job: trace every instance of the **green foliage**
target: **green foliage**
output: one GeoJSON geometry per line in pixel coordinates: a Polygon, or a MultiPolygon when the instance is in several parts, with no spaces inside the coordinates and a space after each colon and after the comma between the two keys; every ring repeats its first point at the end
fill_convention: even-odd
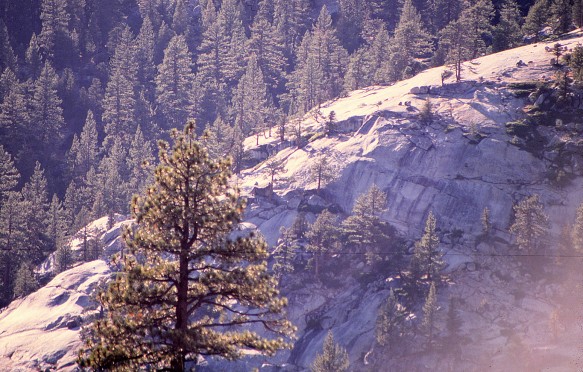
{"type": "Polygon", "coordinates": [[[443,260],[443,253],[439,248],[440,239],[437,235],[436,230],[437,221],[432,212],[430,211],[425,224],[424,234],[420,240],[415,243],[414,255],[412,259],[412,265],[414,269],[414,276],[419,278],[423,276],[430,282],[435,281],[440,279],[440,272],[445,267],[445,263],[443,260]]]}
{"type": "Polygon", "coordinates": [[[427,296],[425,302],[423,306],[423,315],[421,327],[427,339],[427,344],[430,349],[434,341],[434,337],[437,327],[437,313],[438,309],[436,287],[435,282],[432,282],[427,296]]]}
{"type": "Polygon", "coordinates": [[[71,249],[69,244],[63,244],[57,248],[55,255],[55,267],[56,273],[60,273],[69,269],[74,262],[73,253],[71,249]]]}
{"type": "Polygon", "coordinates": [[[187,361],[200,355],[217,355],[231,360],[242,357],[242,347],[270,355],[287,345],[282,337],[290,334],[294,328],[281,315],[287,300],[279,297],[276,280],[267,273],[266,260],[268,255],[265,242],[254,236],[232,239],[229,234],[240,220],[243,206],[236,189],[229,186],[230,160],[212,161],[195,139],[194,124],[188,123],[183,133],[173,131],[174,145],[172,150],[166,142],[159,142],[161,165],[156,168],[155,181],[143,197],[135,197],[131,206],[138,226],[134,231],[128,229],[123,233],[128,252],[119,262],[123,269],[107,288],[96,295],[107,316],[95,322],[85,337],[85,349],[81,351],[79,361],[82,366],[112,369],[138,369],[145,366],[183,371],[187,361]],[[249,324],[264,325],[268,333],[260,334],[247,328],[249,324]],[[269,338],[273,331],[278,338],[269,338]]]}
{"type": "Polygon", "coordinates": [[[569,67],[571,68],[574,81],[580,84],[583,83],[583,46],[579,45],[574,47],[569,60],[569,67]]]}
{"type": "Polygon", "coordinates": [[[541,239],[546,235],[549,227],[548,216],[546,215],[538,193],[525,198],[513,207],[514,213],[514,221],[509,230],[516,238],[516,242],[520,250],[535,250],[542,245],[541,239]]]}
{"type": "Polygon", "coordinates": [[[14,295],[17,297],[23,297],[33,292],[37,289],[39,285],[34,275],[32,265],[28,262],[23,262],[20,266],[16,274],[14,285],[14,295]]]}
{"type": "Polygon", "coordinates": [[[534,4],[529,10],[528,14],[523,25],[522,30],[525,35],[532,35],[535,42],[539,40],[539,33],[542,29],[547,23],[549,19],[549,15],[548,2],[545,0],[537,0],[534,4]]]}
{"type": "Polygon", "coordinates": [[[316,358],[310,368],[311,372],[347,372],[350,364],[349,363],[348,355],[345,348],[335,343],[332,331],[328,331],[322,349],[322,353],[317,355],[316,358]]]}
{"type": "Polygon", "coordinates": [[[320,262],[325,261],[323,256],[328,253],[336,251],[339,235],[337,217],[327,210],[324,210],[318,217],[314,223],[310,226],[306,234],[309,244],[308,242],[307,250],[314,253],[314,264],[316,276],[319,276],[320,272],[320,262]]]}
{"type": "Polygon", "coordinates": [[[403,305],[400,304],[392,288],[384,304],[380,307],[376,322],[375,335],[377,343],[382,346],[388,346],[391,350],[398,344],[399,340],[402,335],[403,331],[404,322],[407,316],[407,312],[403,305]]]}
{"type": "Polygon", "coordinates": [[[397,250],[393,251],[394,245],[392,242],[395,232],[391,226],[385,221],[381,220],[380,215],[386,211],[387,201],[387,195],[377,185],[373,184],[366,193],[362,194],[356,199],[352,211],[352,215],[342,222],[342,229],[348,243],[353,246],[365,251],[366,259],[368,264],[373,264],[384,260],[390,257],[396,257],[399,253],[397,250]]]}

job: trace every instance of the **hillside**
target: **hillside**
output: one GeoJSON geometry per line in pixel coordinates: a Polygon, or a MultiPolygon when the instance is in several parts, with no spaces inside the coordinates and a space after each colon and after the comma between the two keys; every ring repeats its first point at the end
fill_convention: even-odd
{"type": "MultiPolygon", "coordinates": [[[[395,347],[384,350],[374,343],[374,332],[379,306],[401,279],[395,275],[381,277],[365,264],[362,254],[328,257],[336,267],[331,281],[315,281],[307,270],[288,275],[281,288],[289,300],[289,316],[299,330],[294,349],[269,360],[259,356],[228,364],[211,360],[203,369],[241,371],[265,364],[286,365],[289,370],[306,370],[320,349],[325,333],[331,329],[339,343],[348,349],[352,370],[572,371],[580,368],[581,316],[580,257],[567,250],[564,229],[574,222],[576,208],[583,200],[583,155],[579,141],[582,130],[581,105],[575,101],[559,110],[552,104],[553,54],[544,49],[553,47],[554,42],[533,44],[465,62],[462,82],[441,81],[442,68],[429,69],[412,78],[386,87],[368,87],[322,105],[319,113],[310,113],[301,121],[303,146],[281,145],[275,137],[249,137],[244,144],[251,168],[243,170],[236,181],[250,200],[245,216],[246,228],[258,228],[272,247],[277,244],[281,225],[289,227],[300,212],[311,222],[324,207],[343,217],[349,214],[356,198],[375,184],[387,194],[388,203],[382,217],[397,229],[410,253],[414,240],[419,238],[429,210],[437,217],[442,249],[445,253],[447,280],[438,290],[438,344],[431,350],[424,350],[415,318],[420,316],[421,299],[410,309],[412,334],[395,347]],[[508,231],[513,218],[513,206],[528,195],[539,194],[552,226],[543,252],[528,256],[517,250],[508,231]],[[335,175],[318,191],[310,171],[319,156],[325,154],[335,175]],[[450,297],[456,300],[461,323],[455,342],[448,339],[447,316],[450,297]],[[512,123],[529,118],[536,107],[550,112],[545,125],[530,126],[526,133],[512,123]],[[260,193],[270,182],[264,157],[283,162],[286,169],[275,176],[274,195],[260,193]],[[481,213],[487,206],[494,227],[489,238],[482,237],[481,213]],[[419,113],[427,99],[432,103],[433,120],[421,122],[419,113]],[[324,122],[333,110],[336,117],[333,134],[323,134],[324,122]],[[539,90],[534,82],[547,83],[549,91],[539,90]],[[561,118],[561,125],[550,118],[561,118]]],[[[9,305],[0,315],[0,363],[14,369],[73,369],[82,319],[91,319],[91,312],[83,313],[91,288],[110,271],[100,259],[74,268],[60,274],[38,291],[9,305]]],[[[115,251],[114,237],[119,233],[119,224],[112,230],[96,229],[96,234],[115,251]]],[[[583,41],[580,30],[559,41],[568,50],[583,41]]]]}

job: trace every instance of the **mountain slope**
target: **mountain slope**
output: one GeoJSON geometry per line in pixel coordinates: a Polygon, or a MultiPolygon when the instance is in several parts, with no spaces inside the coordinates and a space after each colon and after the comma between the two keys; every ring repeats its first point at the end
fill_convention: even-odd
{"type": "MultiPolygon", "coordinates": [[[[289,226],[301,211],[310,222],[326,206],[343,216],[349,215],[355,199],[374,183],[388,194],[388,210],[381,216],[395,226],[410,244],[420,236],[422,225],[430,209],[437,216],[440,235],[447,262],[448,281],[438,289],[438,339],[447,345],[447,309],[449,296],[457,299],[462,323],[455,348],[426,351],[423,346],[423,338],[416,328],[420,307],[410,309],[412,335],[398,348],[381,349],[374,342],[374,328],[379,307],[399,278],[373,278],[353,275],[370,271],[361,255],[345,257],[350,267],[339,266],[333,284],[313,281],[304,271],[290,276],[281,284],[290,304],[288,313],[298,328],[298,340],[294,349],[269,360],[258,355],[237,364],[211,361],[206,370],[247,370],[264,363],[302,370],[310,366],[329,328],[342,345],[348,349],[353,370],[421,370],[508,371],[540,369],[562,371],[573,370],[580,357],[577,346],[582,338],[576,323],[580,313],[580,274],[573,266],[577,264],[574,259],[545,257],[558,255],[562,230],[574,220],[575,210],[583,198],[583,152],[576,142],[583,126],[576,115],[559,126],[554,122],[530,128],[526,135],[510,124],[529,117],[529,110],[550,100],[550,94],[532,87],[534,79],[550,87],[555,71],[549,62],[553,55],[545,50],[553,43],[538,43],[481,58],[464,64],[463,82],[441,84],[442,68],[432,69],[389,87],[372,87],[350,93],[347,97],[325,104],[318,113],[309,113],[301,123],[305,145],[299,147],[279,144],[275,137],[247,138],[246,152],[257,164],[243,171],[237,182],[250,198],[246,214],[246,228],[257,226],[272,246],[276,244],[281,226],[289,226]],[[534,192],[540,194],[553,226],[546,251],[537,258],[513,257],[512,238],[507,231],[513,217],[512,205],[534,192]],[[334,176],[318,194],[310,169],[319,155],[329,156],[328,164],[334,168],[334,176]],[[274,196],[261,195],[271,178],[262,159],[268,153],[285,164],[286,170],[275,176],[274,196]],[[484,207],[490,208],[494,229],[490,239],[482,239],[480,216],[484,207]],[[323,135],[324,119],[332,110],[336,113],[335,135],[323,135]],[[419,113],[428,98],[433,105],[433,121],[421,122],[419,113]],[[559,170],[568,175],[569,182],[558,182],[559,170]],[[525,83],[529,87],[530,101],[521,90],[525,83]]],[[[110,275],[105,261],[93,261],[59,274],[51,283],[23,299],[16,300],[0,314],[0,365],[25,369],[53,367],[71,370],[80,343],[78,323],[69,322],[82,314],[88,294],[98,280],[110,275]]],[[[559,42],[568,49],[583,41],[580,32],[559,42]]],[[[119,225],[101,238],[110,243],[119,232],[119,225]]],[[[107,254],[115,252],[117,245],[109,244],[107,254]]],[[[51,270],[50,261],[43,270],[51,270]]]]}

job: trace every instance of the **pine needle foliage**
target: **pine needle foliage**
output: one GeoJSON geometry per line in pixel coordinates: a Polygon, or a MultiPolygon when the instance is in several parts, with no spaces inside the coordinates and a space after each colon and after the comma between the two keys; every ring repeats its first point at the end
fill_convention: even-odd
{"type": "Polygon", "coordinates": [[[199,356],[219,356],[231,360],[242,357],[242,349],[252,349],[268,355],[289,346],[285,338],[293,333],[293,326],[283,316],[286,299],[279,297],[276,280],[266,272],[267,247],[264,241],[255,236],[231,238],[231,232],[240,220],[244,204],[237,191],[229,185],[231,160],[213,161],[195,139],[195,125],[190,121],[183,133],[173,130],[174,145],[171,150],[166,142],[160,141],[160,163],[155,172],[155,181],[142,196],[134,197],[131,208],[138,227],[126,230],[123,236],[129,252],[118,261],[122,269],[108,287],[97,294],[97,300],[105,311],[105,316],[95,322],[85,335],[85,349],[80,352],[79,365],[97,369],[120,370],[135,370],[143,368],[182,371],[199,356]],[[257,333],[263,327],[267,332],[257,333]]]}

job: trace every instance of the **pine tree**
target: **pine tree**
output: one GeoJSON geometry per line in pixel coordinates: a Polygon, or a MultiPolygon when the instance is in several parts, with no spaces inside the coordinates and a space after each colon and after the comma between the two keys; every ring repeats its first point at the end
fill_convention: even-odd
{"type": "Polygon", "coordinates": [[[309,14],[310,10],[309,0],[275,0],[274,14],[274,23],[277,29],[277,32],[284,41],[285,49],[287,58],[291,61],[292,56],[296,54],[296,50],[299,46],[305,33],[308,28],[311,21],[309,14]]]}
{"type": "Polygon", "coordinates": [[[317,355],[313,363],[310,368],[311,372],[347,372],[350,365],[347,352],[343,347],[335,343],[332,331],[328,331],[322,349],[322,353],[317,355]]]}
{"type": "Polygon", "coordinates": [[[336,244],[338,240],[338,228],[337,217],[326,209],[323,212],[319,214],[316,220],[309,228],[306,234],[308,241],[307,250],[314,254],[314,265],[316,277],[319,277],[320,273],[320,263],[323,259],[323,255],[336,250],[336,244]]]}
{"type": "Polygon", "coordinates": [[[437,34],[450,23],[458,19],[462,11],[464,5],[463,1],[457,0],[434,0],[430,2],[430,9],[432,13],[430,30],[435,34],[437,34]]]}
{"type": "Polygon", "coordinates": [[[311,177],[317,184],[316,192],[319,192],[322,187],[334,177],[334,169],[330,162],[330,158],[326,155],[319,155],[315,160],[310,168],[311,177]]]}
{"type": "Polygon", "coordinates": [[[270,183],[274,188],[275,184],[275,177],[280,173],[285,171],[285,165],[283,161],[281,160],[277,160],[273,158],[270,159],[268,159],[265,163],[265,169],[267,172],[270,178],[270,183]]]}
{"type": "Polygon", "coordinates": [[[470,59],[472,55],[472,40],[470,37],[470,25],[465,18],[460,17],[459,20],[451,22],[440,32],[439,41],[440,45],[436,55],[444,55],[446,59],[442,62],[453,65],[456,81],[460,82],[462,71],[462,63],[465,61],[470,59]]]}
{"type": "Polygon", "coordinates": [[[20,266],[16,274],[14,285],[14,297],[23,297],[33,292],[37,289],[39,285],[34,275],[32,265],[28,262],[23,262],[20,266]]]}
{"type": "Polygon", "coordinates": [[[435,281],[440,279],[440,271],[444,268],[445,264],[443,260],[443,253],[439,248],[440,239],[437,235],[436,230],[437,221],[432,212],[430,211],[425,224],[424,234],[420,240],[415,243],[414,257],[413,258],[420,272],[416,274],[425,276],[428,281],[435,281]]]}
{"type": "Polygon", "coordinates": [[[519,46],[522,41],[522,35],[520,25],[522,18],[517,3],[513,0],[505,0],[501,7],[499,23],[495,26],[493,32],[492,51],[497,52],[519,46]]]}
{"type": "Polygon", "coordinates": [[[297,66],[290,78],[289,88],[298,108],[293,114],[306,112],[325,101],[339,96],[343,90],[344,67],[347,63],[348,56],[346,50],[341,46],[332,26],[332,19],[325,6],[323,6],[317,21],[310,33],[306,33],[300,46],[297,56],[297,66]]]}
{"type": "Polygon", "coordinates": [[[17,58],[15,53],[11,45],[10,38],[7,27],[3,19],[0,19],[0,72],[8,68],[12,70],[12,71],[16,71],[17,65],[17,58]]]}
{"type": "Polygon", "coordinates": [[[392,59],[396,56],[391,54],[391,42],[388,33],[384,27],[382,27],[375,36],[371,45],[366,52],[367,58],[365,61],[365,67],[367,71],[366,75],[371,83],[379,85],[386,84],[392,81],[395,69],[391,66],[392,59]]]}
{"type": "Polygon", "coordinates": [[[46,234],[51,245],[49,248],[50,251],[53,251],[64,244],[67,232],[66,216],[61,202],[56,194],[53,194],[47,213],[47,229],[46,234]]]}
{"type": "Polygon", "coordinates": [[[454,354],[456,350],[459,350],[459,347],[453,347],[454,345],[459,344],[460,338],[460,333],[463,323],[463,321],[459,313],[455,298],[450,296],[446,323],[446,327],[448,334],[447,340],[447,344],[450,349],[454,354]]]}
{"type": "Polygon", "coordinates": [[[539,39],[539,33],[547,23],[549,20],[549,15],[548,0],[536,0],[536,2],[531,6],[529,10],[522,29],[523,33],[528,36],[533,36],[533,41],[537,42],[539,39]]]}
{"type": "Polygon", "coordinates": [[[258,65],[256,57],[253,53],[249,59],[245,74],[240,80],[233,97],[233,104],[235,112],[236,123],[245,135],[254,134],[258,135],[265,128],[266,109],[268,105],[266,86],[262,72],[258,65]]]}
{"type": "Polygon", "coordinates": [[[137,79],[140,83],[145,97],[148,102],[153,102],[155,98],[155,85],[156,67],[154,61],[154,51],[156,38],[152,23],[149,17],[146,17],[143,21],[138,35],[135,42],[136,46],[136,60],[138,68],[137,75],[137,79]]]}
{"type": "Polygon", "coordinates": [[[572,4],[570,0],[554,0],[551,4],[550,11],[552,20],[551,25],[554,34],[561,34],[569,32],[571,29],[573,20],[572,19],[572,4]]]}
{"type": "Polygon", "coordinates": [[[41,54],[41,50],[37,36],[33,33],[31,38],[27,49],[25,54],[25,58],[27,73],[33,80],[37,79],[40,73],[42,66],[41,54]]]}
{"type": "Polygon", "coordinates": [[[145,191],[146,185],[151,183],[151,179],[153,170],[154,162],[153,150],[150,142],[146,140],[139,125],[131,143],[127,159],[127,168],[129,172],[129,184],[130,194],[137,193],[142,193],[145,191]]]}
{"type": "Polygon", "coordinates": [[[427,338],[427,345],[429,349],[431,349],[434,341],[434,337],[436,330],[436,319],[438,310],[436,289],[435,282],[432,282],[425,303],[423,307],[423,311],[422,328],[427,338]]]}
{"type": "Polygon", "coordinates": [[[20,175],[17,169],[15,168],[14,163],[10,154],[4,150],[4,146],[0,145],[0,208],[2,204],[6,197],[8,192],[14,189],[17,185],[20,178],[20,175]]]}
{"type": "Polygon", "coordinates": [[[573,21],[577,28],[578,27],[583,27],[583,0],[574,0],[573,3],[572,13],[572,17],[573,21]]]}
{"type": "Polygon", "coordinates": [[[135,131],[137,126],[136,117],[137,85],[137,66],[135,54],[135,43],[133,35],[128,26],[122,29],[113,56],[110,62],[109,79],[105,90],[105,94],[103,102],[103,119],[106,124],[105,131],[107,135],[105,143],[105,147],[110,147],[115,137],[119,135],[124,135],[130,137],[135,131]]]}
{"type": "Polygon", "coordinates": [[[256,237],[229,239],[231,231],[240,220],[243,204],[236,191],[229,186],[230,165],[228,160],[213,162],[195,140],[194,123],[188,123],[184,133],[173,132],[174,145],[171,151],[165,142],[160,143],[160,165],[156,170],[155,182],[143,197],[133,198],[132,209],[138,225],[135,231],[125,230],[124,239],[128,247],[128,253],[121,262],[123,269],[108,288],[98,293],[97,299],[108,315],[96,321],[85,338],[85,348],[80,359],[81,365],[96,368],[123,368],[138,369],[147,365],[179,371],[184,371],[186,362],[201,355],[214,355],[232,359],[240,358],[242,347],[270,354],[287,345],[282,338],[273,339],[243,327],[248,324],[265,325],[267,331],[286,336],[292,329],[292,325],[281,316],[286,300],[279,297],[275,281],[266,271],[267,252],[265,243],[256,237]]]}
{"type": "Polygon", "coordinates": [[[351,215],[342,223],[343,232],[347,237],[347,241],[352,245],[365,251],[367,262],[371,264],[379,261],[390,254],[381,251],[387,251],[390,244],[390,238],[392,234],[392,230],[387,222],[380,219],[380,215],[387,210],[387,194],[374,184],[364,193],[357,198],[354,204],[351,215]]]}
{"type": "Polygon", "coordinates": [[[40,143],[45,154],[49,153],[49,149],[53,150],[60,144],[63,134],[64,120],[62,115],[63,111],[61,107],[62,101],[57,94],[58,78],[55,71],[50,63],[46,62],[38,79],[35,81],[33,89],[34,93],[32,101],[31,124],[35,126],[32,131],[40,143]]]}
{"type": "Polygon", "coordinates": [[[45,54],[56,60],[55,56],[61,56],[65,51],[68,32],[68,27],[70,16],[67,10],[67,2],[64,0],[42,0],[41,12],[40,16],[42,23],[42,30],[39,36],[41,45],[45,54]]]}
{"type": "Polygon", "coordinates": [[[393,290],[391,289],[385,303],[380,307],[376,322],[375,333],[376,340],[379,345],[388,347],[392,351],[397,344],[403,332],[403,324],[407,315],[407,311],[399,302],[393,290]]]}
{"type": "Polygon", "coordinates": [[[521,250],[534,250],[541,245],[541,240],[546,234],[549,227],[548,217],[544,211],[544,207],[541,202],[538,193],[525,198],[513,207],[514,213],[514,221],[510,228],[510,232],[516,236],[516,242],[521,250]]]}
{"type": "Polygon", "coordinates": [[[194,78],[191,67],[191,57],[184,36],[175,36],[170,41],[164,52],[164,59],[162,63],[158,68],[158,73],[156,77],[156,85],[157,101],[163,118],[161,127],[168,129],[178,127],[183,125],[191,115],[191,100],[190,93],[194,78]]]}
{"type": "Polygon", "coordinates": [[[350,52],[356,50],[360,43],[360,38],[366,21],[370,16],[369,4],[365,1],[359,0],[339,0],[339,18],[337,27],[339,38],[343,43],[343,46],[350,52]]]}
{"type": "Polygon", "coordinates": [[[569,66],[571,69],[574,82],[579,84],[583,83],[583,46],[577,44],[573,49],[569,61],[569,66]]]}
{"type": "Polygon", "coordinates": [[[47,239],[48,215],[49,204],[47,186],[47,180],[44,175],[44,171],[39,162],[36,162],[35,169],[29,180],[23,187],[21,192],[23,201],[22,205],[24,216],[24,228],[28,233],[25,242],[27,249],[27,259],[31,260],[36,263],[40,262],[52,248],[47,239]]]}
{"type": "Polygon", "coordinates": [[[229,155],[234,145],[233,142],[233,138],[234,128],[226,122],[220,116],[211,124],[207,124],[205,131],[200,141],[207,150],[211,159],[216,160],[229,155]]]}
{"type": "Polygon", "coordinates": [[[104,204],[109,221],[109,228],[113,225],[113,217],[115,213],[127,214],[127,210],[128,190],[127,185],[129,174],[126,164],[127,150],[124,148],[123,141],[120,137],[116,137],[110,150],[107,155],[103,158],[99,165],[99,172],[101,176],[101,184],[96,192],[102,195],[104,204]]]}
{"type": "Polygon", "coordinates": [[[486,41],[492,38],[492,30],[491,21],[494,15],[494,10],[492,2],[489,0],[478,0],[475,4],[466,9],[463,10],[460,16],[468,26],[467,30],[470,44],[471,59],[476,58],[485,53],[487,45],[486,41]]]}
{"type": "Polygon", "coordinates": [[[0,269],[1,273],[0,288],[0,303],[3,307],[12,300],[13,294],[13,286],[15,274],[26,248],[26,237],[31,232],[25,231],[25,219],[21,194],[17,192],[11,191],[5,194],[6,199],[0,208],[0,269]]]}
{"type": "Polygon", "coordinates": [[[294,266],[293,262],[296,256],[299,246],[297,243],[297,239],[291,227],[289,228],[282,226],[280,229],[280,236],[277,247],[275,249],[272,255],[274,260],[274,263],[272,268],[274,275],[280,279],[280,283],[284,282],[285,275],[294,271],[294,266]]]}
{"type": "MultiPolygon", "coordinates": [[[[251,37],[249,41],[248,51],[250,56],[256,56],[258,65],[264,75],[264,79],[270,93],[272,99],[274,99],[278,90],[283,84],[285,79],[284,75],[287,67],[287,63],[284,53],[284,41],[282,36],[277,32],[277,28],[269,23],[267,19],[261,17],[252,24],[251,31],[251,37]]],[[[271,1],[264,1],[260,4],[266,4],[271,3],[271,1]]],[[[246,64],[249,66],[249,59],[246,64]]]]}
{"type": "Polygon", "coordinates": [[[394,33],[394,37],[391,41],[391,58],[392,76],[393,80],[399,80],[410,76],[416,73],[418,69],[414,66],[415,58],[426,56],[431,52],[431,41],[430,36],[424,28],[421,16],[413,4],[412,0],[405,0],[399,21],[394,33]]]}
{"type": "Polygon", "coordinates": [[[88,111],[86,119],[80,138],[74,137],[69,155],[70,167],[75,178],[78,179],[84,177],[91,168],[97,166],[98,148],[98,140],[97,125],[92,111],[88,111]]]}

